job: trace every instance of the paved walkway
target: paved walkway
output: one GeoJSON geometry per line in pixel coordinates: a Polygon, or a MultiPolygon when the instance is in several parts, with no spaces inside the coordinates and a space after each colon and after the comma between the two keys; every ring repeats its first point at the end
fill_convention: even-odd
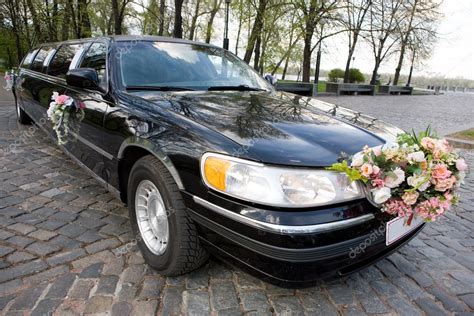
{"type": "Polygon", "coordinates": [[[455,93],[451,92],[443,95],[409,96],[348,96],[334,97],[330,96],[318,98],[324,101],[348,107],[355,110],[368,114],[385,121],[393,123],[406,130],[424,130],[429,123],[438,131],[439,135],[443,135],[473,127],[474,125],[474,93],[455,93]]]}
{"type": "MultiPolygon", "coordinates": [[[[474,178],[472,172],[463,189],[463,202],[441,222],[429,226],[407,246],[376,265],[349,277],[302,290],[283,289],[270,285],[212,259],[206,266],[188,275],[172,278],[164,278],[148,267],[134,245],[125,207],[61,152],[39,129],[17,125],[12,103],[0,92],[0,148],[5,149],[21,138],[12,151],[0,150],[0,311],[7,315],[73,315],[87,313],[109,313],[113,315],[150,315],[154,314],[231,315],[247,314],[258,315],[316,315],[356,315],[379,314],[421,315],[468,314],[474,310],[474,240],[473,236],[474,214],[474,178]],[[119,248],[124,255],[114,255],[119,248]]],[[[466,153],[469,163],[474,167],[474,153],[466,153]]]]}

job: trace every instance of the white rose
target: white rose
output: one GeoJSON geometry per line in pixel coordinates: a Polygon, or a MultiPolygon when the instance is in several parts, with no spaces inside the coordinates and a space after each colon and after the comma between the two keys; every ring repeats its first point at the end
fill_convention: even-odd
{"type": "Polygon", "coordinates": [[[415,187],[419,186],[418,189],[421,192],[425,191],[430,185],[429,181],[426,180],[424,175],[415,175],[407,178],[407,182],[411,187],[415,187]],[[424,183],[422,182],[425,181],[424,183]]]}
{"type": "Polygon", "coordinates": [[[405,179],[405,175],[404,171],[400,168],[396,168],[384,179],[385,183],[385,187],[386,186],[389,188],[394,188],[399,186],[405,179]]]}
{"type": "Polygon", "coordinates": [[[422,162],[426,160],[425,157],[424,153],[421,151],[418,151],[411,153],[407,155],[408,160],[415,162],[422,162]]]}
{"type": "Polygon", "coordinates": [[[52,118],[51,117],[56,106],[55,102],[51,102],[49,107],[47,111],[48,118],[52,118]]]}
{"type": "Polygon", "coordinates": [[[54,100],[54,102],[59,95],[59,93],[57,92],[53,92],[51,99],[52,100],[54,100]]]}
{"type": "Polygon", "coordinates": [[[386,187],[382,187],[382,188],[371,191],[373,192],[373,199],[375,203],[380,204],[381,204],[388,200],[391,196],[391,192],[390,188],[386,187]]]}
{"type": "Polygon", "coordinates": [[[359,167],[364,163],[363,159],[363,155],[360,153],[358,153],[353,156],[353,158],[351,164],[352,167],[359,167]]]}

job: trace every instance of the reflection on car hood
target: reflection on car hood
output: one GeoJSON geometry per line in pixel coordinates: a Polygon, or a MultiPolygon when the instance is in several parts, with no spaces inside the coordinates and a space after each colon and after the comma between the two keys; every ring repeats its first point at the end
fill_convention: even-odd
{"type": "Polygon", "coordinates": [[[337,161],[343,153],[351,155],[361,150],[365,145],[375,146],[394,141],[396,134],[403,132],[398,128],[352,110],[311,98],[285,93],[222,91],[207,92],[207,91],[195,92],[164,93],[149,92],[137,93],[140,97],[167,107],[171,110],[224,135],[241,145],[238,151],[232,154],[236,156],[249,157],[268,163],[304,166],[327,166],[337,161]]]}

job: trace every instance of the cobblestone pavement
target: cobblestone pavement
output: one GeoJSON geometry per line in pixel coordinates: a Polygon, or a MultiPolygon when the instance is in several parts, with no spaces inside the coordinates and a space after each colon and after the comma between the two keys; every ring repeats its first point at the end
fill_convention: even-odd
{"type": "Polygon", "coordinates": [[[421,130],[425,129],[429,122],[437,131],[440,135],[444,135],[454,132],[473,127],[474,117],[474,93],[448,93],[444,95],[410,96],[347,96],[337,97],[327,96],[321,97],[318,99],[350,108],[365,113],[388,122],[391,122],[406,130],[421,130]]]}
{"type": "MultiPolygon", "coordinates": [[[[473,236],[474,214],[474,178],[471,172],[463,189],[463,203],[447,216],[442,222],[430,225],[406,247],[375,265],[349,277],[329,282],[322,282],[313,288],[297,290],[279,288],[263,282],[213,259],[205,267],[182,277],[164,278],[149,268],[135,249],[125,207],[108,193],[65,155],[39,130],[17,125],[12,104],[5,99],[0,104],[0,145],[3,150],[22,136],[23,141],[16,143],[14,152],[0,152],[0,311],[7,315],[69,315],[95,313],[118,315],[184,314],[201,315],[278,314],[293,315],[347,315],[384,314],[417,315],[472,314],[474,307],[474,240],[473,236]],[[128,250],[124,255],[116,256],[113,251],[119,248],[128,250]]],[[[474,166],[474,153],[465,153],[470,163],[474,166]]]]}

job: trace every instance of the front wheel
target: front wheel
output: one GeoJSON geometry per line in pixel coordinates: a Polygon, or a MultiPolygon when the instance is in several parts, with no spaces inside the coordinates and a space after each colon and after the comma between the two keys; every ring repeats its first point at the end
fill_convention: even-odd
{"type": "Polygon", "coordinates": [[[15,102],[17,118],[18,122],[23,125],[27,125],[31,124],[31,119],[26,113],[19,105],[18,101],[15,97],[15,102]]]}
{"type": "Polygon", "coordinates": [[[177,186],[169,172],[158,160],[151,156],[145,156],[136,162],[131,171],[128,183],[128,205],[131,223],[134,234],[137,238],[138,245],[146,262],[165,276],[174,276],[186,273],[200,267],[208,258],[207,252],[200,244],[195,226],[187,212],[181,195],[177,186]]]}

